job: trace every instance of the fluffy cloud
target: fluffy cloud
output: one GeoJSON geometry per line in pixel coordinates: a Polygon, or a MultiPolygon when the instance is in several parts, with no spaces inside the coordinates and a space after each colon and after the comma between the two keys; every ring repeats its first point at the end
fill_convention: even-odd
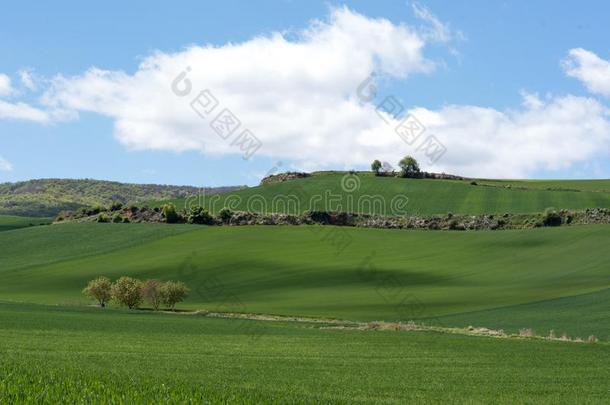
{"type": "Polygon", "coordinates": [[[11,163],[2,157],[0,155],[0,171],[8,172],[13,170],[13,167],[11,163]]]}
{"type": "MultiPolygon", "coordinates": [[[[51,115],[55,116],[59,119],[61,115],[59,112],[55,113],[49,113],[42,109],[36,108],[28,104],[21,102],[16,102],[14,103],[0,100],[0,119],[6,119],[27,120],[42,123],[49,122],[51,115]]],[[[12,96],[19,93],[13,88],[10,77],[4,74],[0,74],[0,96],[4,97],[8,96],[12,96]]]]}
{"type": "Polygon", "coordinates": [[[474,176],[521,178],[540,169],[549,170],[569,169],[573,164],[584,162],[597,157],[610,146],[610,111],[594,99],[574,96],[552,97],[542,100],[533,94],[523,94],[523,108],[516,110],[502,111],[474,106],[448,106],[438,111],[418,109],[413,112],[428,126],[428,130],[438,135],[447,148],[446,154],[438,162],[438,169],[474,176]]]}
{"type": "Polygon", "coordinates": [[[35,81],[34,76],[31,70],[27,69],[21,69],[18,73],[22,84],[25,88],[31,91],[35,91],[37,88],[35,81]]]}
{"type": "Polygon", "coordinates": [[[11,83],[10,77],[4,74],[0,74],[0,96],[6,96],[12,94],[14,90],[13,89],[11,83]]]}
{"type": "Polygon", "coordinates": [[[592,93],[600,94],[610,98],[610,62],[601,58],[594,53],[581,48],[570,49],[568,56],[562,63],[567,75],[579,79],[592,93]]]}
{"type": "Polygon", "coordinates": [[[224,46],[194,46],[173,54],[157,52],[145,59],[134,74],[93,68],[77,77],[56,77],[42,100],[53,111],[91,111],[113,118],[116,139],[130,148],[184,151],[197,150],[207,154],[242,154],[235,140],[243,129],[248,129],[263,143],[257,154],[293,160],[297,167],[306,169],[368,165],[374,156],[393,163],[406,154],[413,154],[422,159],[425,168],[475,176],[502,177],[523,177],[539,169],[559,169],[594,158],[601,148],[607,148],[610,134],[607,109],[594,99],[570,96],[541,98],[525,93],[523,105],[517,110],[501,111],[485,107],[452,105],[436,111],[416,107],[410,111],[427,129],[419,139],[405,142],[395,131],[401,120],[377,109],[368,94],[374,81],[363,87],[363,80],[374,71],[379,75],[401,79],[414,74],[432,72],[436,64],[424,56],[427,43],[450,41],[451,31],[427,10],[416,6],[415,14],[429,26],[425,29],[394,24],[384,19],[371,19],[344,8],[334,9],[328,21],[315,21],[293,41],[278,33],[224,46]],[[230,109],[241,123],[240,129],[223,139],[209,125],[224,107],[230,109]],[[440,159],[427,162],[429,153],[426,142],[431,134],[447,149],[440,159]],[[192,109],[192,101],[209,102],[211,98],[219,103],[211,114],[205,115],[201,104],[197,104],[200,115],[192,109]],[[203,89],[210,90],[203,98],[198,96],[203,89]]]}
{"type": "Polygon", "coordinates": [[[0,100],[0,119],[9,119],[33,121],[40,123],[45,123],[50,121],[50,114],[46,111],[33,107],[28,104],[22,102],[12,103],[0,100]]]}

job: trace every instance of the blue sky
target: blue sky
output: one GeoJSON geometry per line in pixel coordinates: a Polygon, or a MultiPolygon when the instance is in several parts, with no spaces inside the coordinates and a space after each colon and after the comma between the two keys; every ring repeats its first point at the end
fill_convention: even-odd
{"type": "MultiPolygon", "coordinates": [[[[413,145],[402,145],[390,127],[382,134],[381,117],[362,119],[386,96],[394,96],[444,143],[446,156],[429,164],[430,168],[477,176],[567,178],[610,177],[608,158],[609,98],[607,71],[610,5],[602,1],[498,1],[412,2],[386,1],[318,2],[314,1],[208,2],[106,2],[95,5],[74,1],[52,3],[13,2],[3,6],[0,23],[0,72],[11,80],[1,99],[12,113],[0,114],[0,182],[48,177],[91,178],[136,182],[203,185],[254,184],[280,161],[283,169],[366,168],[367,151],[392,163],[401,155],[415,153],[413,145]],[[211,89],[224,106],[237,110],[244,127],[254,128],[262,141],[261,151],[245,161],[237,149],[219,143],[207,129],[200,142],[192,139],[200,134],[186,112],[175,119],[164,117],[152,128],[134,117],[166,111],[173,95],[162,93],[169,101],[135,96],[115,110],[111,96],[92,102],[90,68],[123,74],[93,78],[121,91],[139,93],[143,80],[134,80],[143,62],[159,53],[193,66],[193,73],[203,72],[198,87],[211,89]],[[366,25],[386,19],[395,29],[386,37],[388,42],[416,39],[426,42],[416,56],[372,49],[360,59],[348,55],[331,63],[346,63],[346,72],[361,69],[370,58],[372,70],[379,71],[377,97],[371,101],[372,109],[353,99],[359,79],[342,87],[330,84],[301,99],[293,95],[303,89],[288,87],[274,76],[283,75],[284,61],[268,60],[280,70],[249,66],[251,53],[277,49],[287,44],[307,43],[307,49],[313,48],[337,28],[369,38],[384,24],[366,25]],[[248,88],[232,89],[227,83],[251,83],[261,80],[259,90],[277,86],[285,91],[270,92],[264,103],[248,88]],[[281,32],[284,40],[248,46],[233,59],[230,45],[252,44],[253,38],[269,38],[272,32],[281,32]],[[18,103],[54,117],[42,120],[14,116],[18,103]],[[213,45],[228,57],[208,53],[183,55],[190,46],[197,48],[213,45]],[[278,114],[295,117],[291,126],[274,119],[278,114]],[[333,134],[344,131],[353,134],[355,143],[333,134]],[[31,87],[20,78],[25,70],[33,80],[31,87]],[[336,99],[338,112],[322,99],[336,99]],[[309,43],[303,30],[317,31],[309,43]],[[405,68],[387,69],[382,66],[395,63],[405,68]],[[408,37],[396,27],[403,26],[413,35],[408,37]],[[221,71],[210,70],[209,64],[222,65],[221,71]],[[523,169],[505,169],[509,165],[523,165],[523,169]],[[172,134],[171,141],[163,137],[162,130],[172,134]],[[224,66],[230,59],[241,67],[224,66]],[[512,130],[518,140],[506,140],[512,130]],[[320,19],[325,28],[311,22],[320,19]]],[[[322,59],[325,52],[295,53],[310,70],[286,62],[287,75],[293,83],[319,65],[322,77],[333,65],[307,59],[311,54],[322,59]]],[[[331,74],[315,83],[303,78],[303,87],[340,80],[331,74]]],[[[146,94],[161,94],[146,88],[146,94]]]]}

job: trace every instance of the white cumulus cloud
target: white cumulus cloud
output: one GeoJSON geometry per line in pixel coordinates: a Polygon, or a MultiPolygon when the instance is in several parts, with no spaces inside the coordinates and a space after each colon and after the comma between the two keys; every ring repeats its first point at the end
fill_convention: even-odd
{"type": "Polygon", "coordinates": [[[21,102],[12,103],[0,100],[0,119],[8,119],[32,121],[40,123],[46,123],[50,121],[50,115],[47,111],[33,107],[31,105],[21,102]]]}
{"type": "Polygon", "coordinates": [[[12,87],[11,80],[9,76],[5,74],[0,74],[0,96],[6,96],[10,95],[15,91],[12,87]]]}
{"type": "Polygon", "coordinates": [[[367,166],[374,157],[394,163],[407,153],[421,159],[425,169],[475,176],[498,177],[525,177],[539,169],[563,169],[599,156],[601,150],[608,150],[610,131],[608,109],[594,99],[566,95],[541,98],[535,94],[523,93],[523,105],[515,110],[503,111],[479,106],[452,105],[436,110],[415,107],[410,110],[427,129],[418,141],[407,145],[394,131],[401,120],[377,111],[371,101],[358,96],[361,83],[372,72],[398,79],[433,71],[436,65],[423,54],[429,41],[441,42],[450,40],[450,30],[426,9],[415,6],[415,14],[430,25],[424,30],[382,19],[372,19],[345,8],[333,9],[328,21],[315,21],[293,41],[278,33],[235,44],[196,46],[174,53],[156,52],[145,59],[134,74],[93,68],[76,77],[56,77],[42,99],[51,111],[91,111],[113,118],[116,139],[130,148],[183,151],[198,150],[208,154],[241,154],[239,148],[232,143],[243,129],[248,129],[263,143],[257,154],[292,160],[297,167],[305,169],[367,166]],[[208,125],[223,108],[230,108],[242,126],[224,140],[208,125]],[[219,103],[209,116],[199,116],[190,106],[205,88],[219,103]],[[421,146],[431,134],[447,149],[440,159],[428,162],[427,149],[421,146]],[[178,95],[171,89],[173,82],[183,92],[178,95]],[[175,80],[183,72],[182,80],[175,80]]]}
{"type": "Polygon", "coordinates": [[[610,61],[601,58],[593,52],[580,48],[570,49],[567,57],[562,63],[567,75],[575,78],[579,80],[585,85],[587,89],[593,93],[599,94],[610,97],[610,61]]]}

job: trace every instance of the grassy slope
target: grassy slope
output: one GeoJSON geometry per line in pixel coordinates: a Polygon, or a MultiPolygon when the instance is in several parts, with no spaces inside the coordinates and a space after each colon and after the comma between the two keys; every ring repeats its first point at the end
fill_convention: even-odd
{"type": "Polygon", "coordinates": [[[606,341],[610,340],[610,288],[591,293],[493,309],[446,316],[427,320],[426,322],[448,326],[454,326],[463,327],[467,325],[480,326],[509,331],[514,333],[523,328],[531,328],[539,335],[547,336],[552,329],[558,337],[565,332],[572,336],[585,337],[592,335],[606,341]]]}
{"type": "Polygon", "coordinates": [[[322,330],[294,324],[243,322],[187,316],[136,313],[91,309],[72,309],[0,304],[0,397],[9,403],[72,402],[174,403],[211,401],[227,403],[408,403],[602,403],[607,402],[610,353],[609,346],[526,340],[510,340],[417,332],[374,332],[322,330]],[[258,339],[250,337],[256,329],[258,339]]]}
{"type": "MultiPolygon", "coordinates": [[[[610,227],[598,226],[494,232],[436,232],[301,226],[215,227],[148,225],[148,229],[159,237],[173,229],[193,231],[139,243],[142,224],[66,224],[49,227],[23,229],[0,235],[0,250],[11,245],[12,255],[0,257],[0,298],[43,303],[85,302],[79,293],[87,280],[98,275],[116,277],[127,274],[143,278],[178,279],[187,283],[193,290],[184,307],[224,311],[252,312],[333,317],[360,320],[405,320],[495,308],[589,292],[609,287],[610,227]],[[81,239],[81,235],[95,235],[93,244],[81,239]]],[[[551,323],[554,315],[550,310],[539,314],[551,323]]],[[[529,320],[522,327],[538,327],[529,320]]]]}
{"type": "MultiPolygon", "coordinates": [[[[496,187],[472,186],[466,181],[432,180],[419,180],[388,177],[376,177],[365,174],[359,174],[359,188],[351,193],[345,192],[341,187],[343,174],[325,174],[312,177],[236,191],[213,197],[181,199],[171,201],[179,208],[183,208],[187,205],[204,205],[213,212],[217,212],[225,206],[238,210],[277,212],[300,212],[310,209],[347,211],[386,214],[402,214],[406,212],[392,209],[391,200],[399,194],[408,197],[407,214],[445,214],[449,212],[469,214],[500,213],[523,213],[540,212],[549,207],[579,209],[598,207],[610,207],[610,192],[577,191],[555,191],[533,188],[529,190],[511,189],[496,187]],[[383,207],[372,209],[369,205],[357,204],[367,195],[380,195],[385,202],[383,207]],[[299,204],[287,209],[284,204],[273,199],[286,200],[277,196],[295,196],[299,204]],[[312,196],[320,196],[321,201],[312,200],[312,196]],[[249,198],[254,202],[248,205],[249,198]]],[[[582,183],[582,190],[602,188],[610,190],[610,181],[601,181],[592,185],[586,181],[582,183]]],[[[578,188],[580,183],[576,181],[558,181],[555,187],[578,188]]]]}
{"type": "Polygon", "coordinates": [[[563,189],[600,192],[610,192],[610,180],[606,179],[593,179],[589,180],[479,180],[478,184],[488,184],[502,186],[523,187],[541,189],[563,189]]]}
{"type": "Polygon", "coordinates": [[[17,229],[34,225],[41,225],[50,223],[53,218],[30,217],[24,217],[4,215],[0,215],[0,231],[3,231],[17,229]]]}

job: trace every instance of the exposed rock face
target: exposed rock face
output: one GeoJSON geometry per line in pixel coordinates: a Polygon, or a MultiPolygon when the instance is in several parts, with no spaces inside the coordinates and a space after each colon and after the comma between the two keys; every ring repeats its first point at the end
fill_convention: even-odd
{"type": "Polygon", "coordinates": [[[300,172],[285,172],[287,173],[282,173],[274,175],[270,175],[262,179],[260,184],[263,185],[273,184],[300,178],[310,177],[311,175],[310,173],[300,172]]]}

